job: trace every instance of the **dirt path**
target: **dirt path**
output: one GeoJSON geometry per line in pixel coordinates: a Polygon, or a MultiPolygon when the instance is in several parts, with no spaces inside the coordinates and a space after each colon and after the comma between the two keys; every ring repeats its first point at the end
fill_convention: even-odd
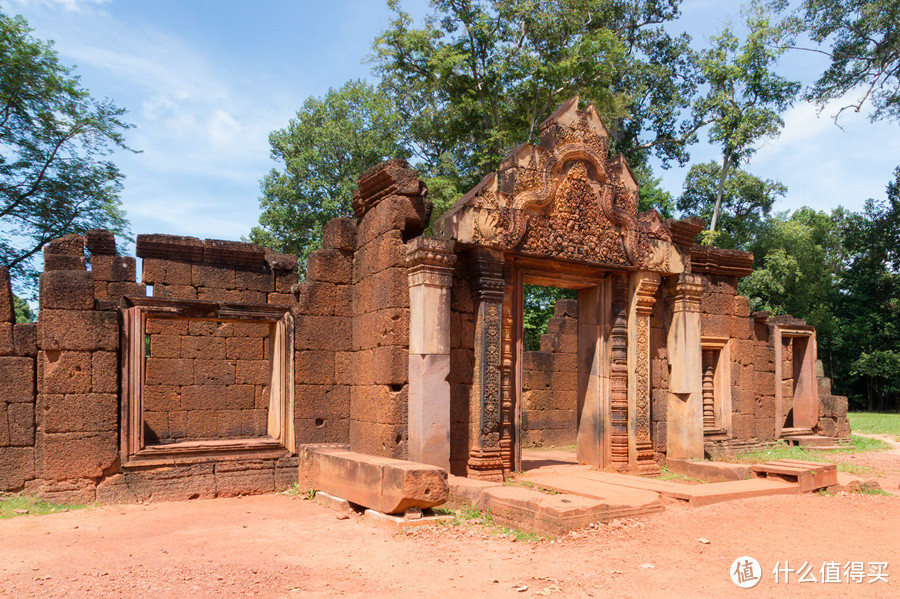
{"type": "Polygon", "coordinates": [[[760,498],[691,509],[672,503],[665,512],[645,518],[599,526],[553,542],[515,542],[486,531],[482,526],[444,527],[394,537],[353,517],[340,521],[333,512],[310,501],[276,495],[147,505],[111,506],[39,517],[20,517],[0,522],[0,595],[12,597],[369,597],[544,597],[681,597],[699,592],[706,596],[844,596],[889,597],[900,594],[900,498],[854,494],[829,497],[813,495],[760,498]],[[889,562],[889,583],[774,584],[771,572],[776,562],[786,560],[795,568],[808,560],[817,574],[824,561],[889,562]],[[763,566],[763,580],[752,592],[736,588],[727,573],[734,558],[744,555],[754,556],[763,566]]]}

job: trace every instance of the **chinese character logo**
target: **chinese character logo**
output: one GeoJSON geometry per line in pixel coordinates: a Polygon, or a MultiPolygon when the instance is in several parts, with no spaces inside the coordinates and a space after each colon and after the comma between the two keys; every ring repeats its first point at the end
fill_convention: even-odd
{"type": "Polygon", "coordinates": [[[747,556],[743,556],[738,558],[732,563],[729,571],[732,580],[739,588],[751,588],[757,585],[761,578],[762,570],[758,561],[751,557],[747,556]]]}

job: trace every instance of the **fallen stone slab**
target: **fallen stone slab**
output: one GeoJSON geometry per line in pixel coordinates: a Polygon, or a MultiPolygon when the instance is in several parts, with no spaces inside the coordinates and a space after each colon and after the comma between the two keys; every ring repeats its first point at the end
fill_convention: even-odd
{"type": "Polygon", "coordinates": [[[674,473],[710,482],[723,482],[735,480],[745,480],[752,476],[751,466],[746,464],[737,464],[725,462],[684,460],[676,459],[666,459],[666,465],[668,470],[674,473]]]}
{"type": "Polygon", "coordinates": [[[415,528],[426,526],[433,526],[448,523],[453,520],[453,516],[428,514],[416,519],[408,519],[401,515],[388,514],[370,509],[366,509],[363,514],[363,520],[378,528],[392,533],[396,533],[415,528]]]}
{"type": "Polygon", "coordinates": [[[345,499],[349,502],[387,514],[401,513],[412,507],[423,509],[434,507],[446,502],[449,492],[446,471],[439,467],[400,460],[351,452],[345,446],[325,445],[303,445],[298,448],[299,488],[320,491],[345,499]]]}

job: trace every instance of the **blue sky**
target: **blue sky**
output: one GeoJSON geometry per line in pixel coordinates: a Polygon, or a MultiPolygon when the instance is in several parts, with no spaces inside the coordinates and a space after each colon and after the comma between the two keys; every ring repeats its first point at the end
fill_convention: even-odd
{"type": "MultiPolygon", "coordinates": [[[[97,96],[107,96],[126,109],[135,127],[128,134],[129,145],[143,153],[118,155],[116,160],[127,177],[122,198],[134,233],[167,233],[226,239],[239,239],[258,221],[259,180],[275,164],[269,159],[267,133],[285,126],[309,95],[320,95],[352,78],[370,77],[370,65],[363,63],[375,35],[386,27],[389,16],[383,0],[261,0],[256,2],[199,0],[0,0],[3,12],[23,14],[39,38],[54,40],[63,63],[76,65],[84,86],[97,96]]],[[[790,193],[775,209],[790,210],[806,205],[825,211],[840,205],[857,210],[868,197],[882,198],[893,169],[900,163],[900,141],[895,123],[870,123],[864,115],[846,114],[837,128],[830,117],[836,110],[827,107],[821,116],[808,104],[798,103],[785,114],[786,126],[778,139],[765,142],[748,168],[752,173],[786,183],[790,193]]],[[[739,3],[716,0],[685,0],[679,25],[693,36],[698,47],[730,19],[738,21],[739,3]]],[[[810,53],[795,53],[784,60],[784,74],[809,84],[824,67],[822,58],[810,53]]],[[[659,170],[665,188],[678,196],[686,169],[659,170]]],[[[716,150],[702,143],[691,150],[694,163],[718,158],[716,150]]],[[[426,0],[406,0],[402,6],[416,17],[426,14],[426,0]]]]}

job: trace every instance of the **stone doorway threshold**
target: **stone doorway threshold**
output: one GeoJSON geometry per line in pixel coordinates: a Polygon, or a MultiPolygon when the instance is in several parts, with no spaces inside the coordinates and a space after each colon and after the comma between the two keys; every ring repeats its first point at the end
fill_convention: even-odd
{"type": "Polygon", "coordinates": [[[664,509],[663,497],[687,502],[692,508],[730,500],[781,494],[798,494],[803,490],[797,481],[771,476],[702,484],[688,484],[596,470],[576,463],[573,455],[564,451],[543,449],[523,451],[523,472],[512,481],[497,483],[450,476],[450,498],[459,502],[471,502],[482,510],[490,512],[494,519],[519,529],[557,535],[597,522],[658,512],[664,509]]]}

